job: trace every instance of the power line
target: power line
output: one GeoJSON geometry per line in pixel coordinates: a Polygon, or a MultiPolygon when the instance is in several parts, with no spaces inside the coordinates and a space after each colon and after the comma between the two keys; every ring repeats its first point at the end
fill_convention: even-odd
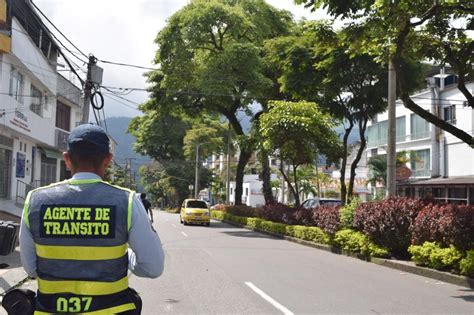
{"type": "Polygon", "coordinates": [[[98,60],[98,61],[103,63],[115,65],[122,66],[130,67],[147,70],[159,70],[154,68],[142,66],[130,64],[124,63],[115,62],[111,61],[102,60],[98,60]]]}
{"type": "Polygon", "coordinates": [[[104,94],[104,95],[110,98],[120,104],[126,107],[133,109],[137,111],[139,111],[139,109],[138,108],[125,103],[115,98],[113,94],[105,93],[104,94]]]}
{"type": "Polygon", "coordinates": [[[88,58],[88,56],[84,53],[70,40],[62,33],[48,17],[40,10],[32,0],[31,3],[42,16],[53,26],[53,28],[57,30],[74,48],[81,54],[85,57],[88,58]]]}

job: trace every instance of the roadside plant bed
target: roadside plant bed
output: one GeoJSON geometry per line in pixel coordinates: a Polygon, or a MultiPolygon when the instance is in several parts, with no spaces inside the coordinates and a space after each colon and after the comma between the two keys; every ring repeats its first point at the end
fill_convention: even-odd
{"type": "Polygon", "coordinates": [[[336,233],[334,237],[327,233],[321,228],[313,226],[289,225],[284,223],[274,222],[253,217],[242,217],[215,210],[211,212],[212,219],[223,220],[233,222],[257,230],[265,231],[295,238],[311,242],[322,245],[329,245],[333,247],[332,252],[342,252],[348,254],[354,254],[358,257],[366,260],[372,257],[388,257],[389,253],[387,249],[381,247],[370,241],[368,237],[359,232],[347,229],[342,230],[336,233]]]}
{"type": "MultiPolygon", "coordinates": [[[[467,277],[471,282],[474,278],[474,206],[438,204],[425,200],[400,197],[394,197],[389,199],[362,203],[356,199],[343,207],[323,206],[312,209],[297,208],[278,203],[266,205],[259,209],[254,209],[247,207],[229,207],[229,211],[212,211],[213,218],[234,222],[252,229],[268,232],[310,242],[318,248],[318,244],[331,251],[346,254],[367,260],[371,258],[392,258],[415,262],[416,266],[427,267],[424,272],[433,269],[467,277]]],[[[388,259],[387,263],[396,264],[396,260],[388,259]]]]}

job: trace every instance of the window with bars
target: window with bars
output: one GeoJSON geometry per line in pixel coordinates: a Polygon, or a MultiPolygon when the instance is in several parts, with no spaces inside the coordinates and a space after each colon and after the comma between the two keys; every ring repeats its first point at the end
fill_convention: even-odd
{"type": "Polygon", "coordinates": [[[14,67],[12,67],[10,73],[10,78],[9,95],[19,102],[19,103],[23,104],[24,100],[23,101],[24,80],[24,76],[14,67]]]}
{"type": "Polygon", "coordinates": [[[57,102],[56,119],[56,127],[60,128],[66,131],[70,131],[70,124],[71,118],[70,120],[71,112],[71,108],[68,106],[59,102],[57,102]]]}
{"type": "Polygon", "coordinates": [[[36,114],[41,117],[43,117],[43,93],[37,88],[32,84],[31,87],[31,97],[30,110],[36,114]]]}

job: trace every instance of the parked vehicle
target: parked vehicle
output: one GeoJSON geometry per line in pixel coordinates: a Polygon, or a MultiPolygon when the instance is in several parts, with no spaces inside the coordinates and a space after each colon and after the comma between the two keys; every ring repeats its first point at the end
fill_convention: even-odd
{"type": "Polygon", "coordinates": [[[193,223],[202,224],[208,226],[210,225],[210,213],[208,205],[205,201],[194,199],[188,199],[184,200],[180,210],[180,222],[185,225],[190,224],[195,224],[193,223]]]}
{"type": "Polygon", "coordinates": [[[304,201],[301,206],[304,208],[309,209],[318,207],[322,205],[342,205],[342,201],[338,199],[324,198],[311,198],[304,201]]]}

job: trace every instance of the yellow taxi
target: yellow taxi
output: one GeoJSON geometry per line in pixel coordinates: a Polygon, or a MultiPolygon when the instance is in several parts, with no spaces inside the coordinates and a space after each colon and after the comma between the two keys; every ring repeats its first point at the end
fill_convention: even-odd
{"type": "Polygon", "coordinates": [[[190,224],[195,224],[193,223],[202,224],[208,226],[210,225],[210,211],[208,206],[206,202],[201,200],[193,199],[185,199],[180,209],[180,222],[185,225],[190,224]]]}

